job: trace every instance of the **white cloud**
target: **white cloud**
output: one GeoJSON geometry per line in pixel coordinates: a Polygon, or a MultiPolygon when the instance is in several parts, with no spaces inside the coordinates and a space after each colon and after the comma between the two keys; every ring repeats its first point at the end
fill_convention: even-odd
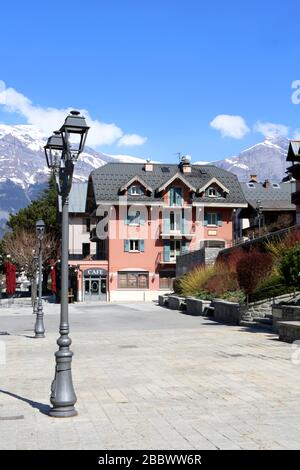
{"type": "Polygon", "coordinates": [[[265,136],[267,138],[277,137],[282,136],[288,136],[289,130],[288,126],[281,124],[276,124],[274,123],[257,121],[254,126],[253,130],[255,131],[253,132],[258,132],[265,136]]]}
{"type": "Polygon", "coordinates": [[[119,140],[117,145],[120,147],[123,146],[136,146],[143,145],[147,140],[147,138],[136,134],[124,134],[119,140]]]}
{"type": "Polygon", "coordinates": [[[224,114],[216,116],[210,123],[210,126],[215,129],[221,132],[222,137],[230,137],[235,139],[239,139],[243,138],[246,134],[250,132],[250,130],[247,125],[243,117],[236,115],[226,115],[224,114]]]}
{"type": "MultiPolygon", "coordinates": [[[[5,111],[12,113],[16,113],[24,117],[29,125],[31,124],[39,128],[45,136],[49,135],[55,130],[61,126],[67,114],[72,108],[59,109],[50,107],[44,108],[33,105],[30,99],[12,88],[7,88],[2,80],[0,80],[0,106],[2,105],[5,111]]],[[[105,123],[98,120],[93,120],[87,110],[81,109],[80,111],[85,117],[90,128],[87,140],[88,145],[97,146],[114,144],[124,138],[125,142],[128,137],[132,139],[135,143],[129,145],[142,145],[147,139],[136,134],[127,136],[120,127],[113,123],[105,123]]]]}

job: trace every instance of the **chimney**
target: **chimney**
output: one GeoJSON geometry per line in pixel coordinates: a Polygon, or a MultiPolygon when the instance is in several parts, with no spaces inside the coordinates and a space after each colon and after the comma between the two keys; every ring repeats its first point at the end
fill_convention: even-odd
{"type": "Polygon", "coordinates": [[[249,182],[257,182],[257,175],[256,174],[252,174],[251,173],[249,182]]]}
{"type": "Polygon", "coordinates": [[[149,172],[153,171],[153,164],[152,164],[150,159],[147,159],[145,164],[144,167],[144,171],[149,172]]]}
{"type": "Polygon", "coordinates": [[[191,163],[191,157],[188,155],[181,157],[180,165],[179,165],[181,170],[184,174],[191,173],[191,168],[192,170],[191,163]]]}
{"type": "Polygon", "coordinates": [[[271,184],[269,180],[270,179],[266,179],[263,184],[263,187],[267,189],[269,188],[271,184]]]}

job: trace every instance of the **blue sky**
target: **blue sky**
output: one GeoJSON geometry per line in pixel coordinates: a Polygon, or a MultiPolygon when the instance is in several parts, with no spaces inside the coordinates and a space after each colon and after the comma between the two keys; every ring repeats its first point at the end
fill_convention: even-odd
{"type": "Polygon", "coordinates": [[[176,161],[176,152],[189,153],[193,160],[211,161],[230,156],[276,132],[294,137],[300,134],[300,106],[292,103],[292,82],[299,79],[300,26],[297,20],[300,5],[295,1],[255,1],[245,3],[240,1],[160,0],[122,0],[48,1],[38,4],[35,0],[5,2],[1,7],[1,58],[0,77],[5,83],[0,91],[0,123],[43,122],[46,128],[59,127],[61,114],[69,107],[87,110],[95,125],[91,144],[106,153],[123,153],[165,161],[176,161]]]}

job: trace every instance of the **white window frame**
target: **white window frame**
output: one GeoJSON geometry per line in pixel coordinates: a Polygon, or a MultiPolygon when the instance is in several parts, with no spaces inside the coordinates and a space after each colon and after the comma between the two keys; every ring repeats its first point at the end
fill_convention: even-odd
{"type": "Polygon", "coordinates": [[[207,215],[207,226],[213,227],[217,227],[218,225],[218,214],[215,212],[208,212],[207,215]],[[216,223],[209,223],[209,218],[213,219],[211,220],[215,219],[216,223]]]}
{"type": "Polygon", "coordinates": [[[171,240],[170,243],[170,261],[172,261],[176,260],[177,256],[179,256],[181,252],[182,246],[181,240],[171,240]],[[173,242],[174,244],[174,251],[173,249],[172,251],[171,245],[173,242]],[[179,252],[177,253],[178,250],[176,248],[177,243],[179,246],[179,252]],[[173,257],[171,254],[172,252],[173,251],[173,257]]]}
{"type": "Polygon", "coordinates": [[[129,194],[132,196],[140,196],[142,192],[141,187],[138,185],[133,185],[131,186],[130,186],[129,190],[129,194]],[[134,189],[136,190],[133,190],[134,189]]]}
{"type": "Polygon", "coordinates": [[[134,253],[140,252],[139,241],[139,239],[129,239],[129,252],[136,252],[134,253]],[[136,248],[132,248],[131,250],[131,244],[135,245],[137,246],[137,250],[136,248]]]}

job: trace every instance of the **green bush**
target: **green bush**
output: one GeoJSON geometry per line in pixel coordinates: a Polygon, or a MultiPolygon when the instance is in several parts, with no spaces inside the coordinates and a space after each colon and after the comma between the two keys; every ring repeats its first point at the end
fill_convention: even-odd
{"type": "Polygon", "coordinates": [[[191,271],[187,273],[179,279],[178,283],[178,287],[176,287],[181,294],[185,296],[196,295],[200,292],[204,290],[203,287],[204,283],[218,270],[217,265],[213,266],[200,266],[195,268],[191,271]]]}
{"type": "Polygon", "coordinates": [[[279,275],[273,274],[262,282],[260,284],[253,293],[250,298],[251,301],[258,301],[274,297],[288,293],[293,292],[294,288],[291,286],[287,286],[284,279],[279,275]]]}
{"type": "Polygon", "coordinates": [[[300,246],[298,244],[288,250],[283,256],[279,266],[279,270],[285,281],[286,285],[295,287],[300,288],[300,246]]]}

